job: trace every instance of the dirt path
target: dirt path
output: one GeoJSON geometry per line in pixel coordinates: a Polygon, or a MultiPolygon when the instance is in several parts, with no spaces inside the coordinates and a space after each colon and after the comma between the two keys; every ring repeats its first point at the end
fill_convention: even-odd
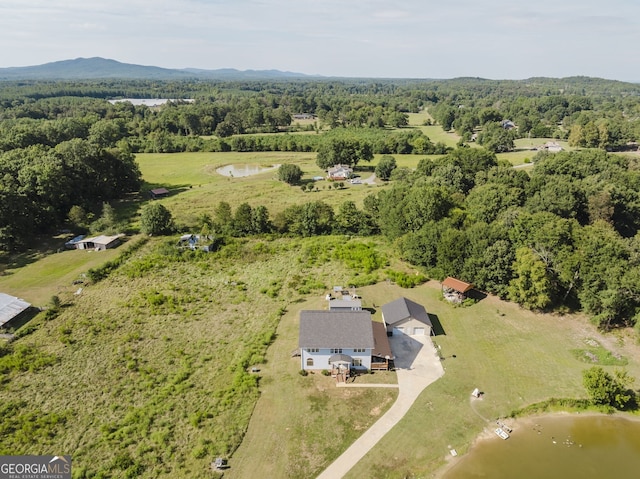
{"type": "Polygon", "coordinates": [[[436,350],[428,336],[411,336],[401,335],[390,337],[391,346],[396,358],[395,362],[398,379],[399,394],[395,402],[388,411],[359,438],[318,477],[318,479],[340,479],[385,436],[406,414],[422,391],[430,384],[442,376],[444,371],[436,350]]]}

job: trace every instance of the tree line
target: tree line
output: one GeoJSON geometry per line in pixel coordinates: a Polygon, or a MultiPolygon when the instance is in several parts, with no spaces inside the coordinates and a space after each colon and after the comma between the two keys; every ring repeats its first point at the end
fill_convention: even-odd
{"type": "Polygon", "coordinates": [[[479,289],[513,301],[533,310],[584,310],[604,329],[637,324],[640,311],[640,174],[633,159],[596,150],[539,154],[531,175],[498,161],[493,153],[483,149],[459,148],[438,159],[423,159],[416,170],[391,175],[393,184],[367,196],[360,210],[352,201],[343,202],[336,210],[320,200],[291,206],[273,216],[262,206],[252,207],[244,202],[234,212],[228,203],[220,202],[212,215],[201,218],[201,227],[221,235],[244,236],[258,234],[278,234],[307,236],[331,234],[362,235],[382,234],[395,244],[403,258],[438,280],[450,275],[474,283],[479,289]]]}

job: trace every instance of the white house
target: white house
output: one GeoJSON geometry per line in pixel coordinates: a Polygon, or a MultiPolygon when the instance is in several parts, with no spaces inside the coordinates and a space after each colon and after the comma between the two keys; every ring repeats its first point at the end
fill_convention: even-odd
{"type": "Polygon", "coordinates": [[[302,370],[329,370],[339,368],[366,370],[371,369],[371,362],[372,352],[375,347],[371,316],[368,311],[325,311],[307,310],[300,313],[299,347],[300,348],[301,366],[302,370]]]}
{"type": "Polygon", "coordinates": [[[424,306],[403,297],[382,306],[382,314],[383,322],[389,335],[401,334],[416,335],[431,335],[433,332],[433,326],[424,306]]]}
{"type": "Polygon", "coordinates": [[[353,169],[347,165],[338,164],[340,165],[335,165],[327,170],[327,175],[329,179],[334,180],[345,180],[350,178],[353,174],[353,169]]]}
{"type": "Polygon", "coordinates": [[[121,242],[121,238],[125,236],[124,234],[118,234],[112,236],[102,235],[90,238],[85,238],[75,243],[77,249],[81,249],[90,250],[100,251],[112,248],[118,246],[121,242]]]}
{"type": "Polygon", "coordinates": [[[554,153],[563,151],[563,147],[557,142],[553,141],[548,141],[550,142],[546,142],[543,146],[543,149],[554,153]]]}

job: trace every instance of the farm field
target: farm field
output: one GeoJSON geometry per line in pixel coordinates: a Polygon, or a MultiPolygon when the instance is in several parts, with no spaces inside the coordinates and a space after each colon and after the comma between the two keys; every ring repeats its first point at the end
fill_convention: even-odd
{"type": "MultiPolygon", "coordinates": [[[[304,192],[297,186],[291,186],[277,180],[277,171],[273,170],[246,177],[227,177],[215,172],[217,168],[227,165],[250,165],[269,166],[286,163],[296,164],[304,171],[303,182],[311,182],[313,177],[326,175],[315,163],[316,153],[290,153],[274,152],[252,153],[189,153],[168,154],[137,154],[137,160],[149,187],[165,187],[173,192],[161,202],[185,225],[196,224],[196,218],[203,213],[211,214],[220,201],[226,201],[234,208],[245,201],[253,207],[260,205],[266,206],[272,216],[289,206],[305,202],[321,200],[335,207],[347,200],[353,201],[361,208],[364,197],[376,189],[377,185],[351,185],[345,182],[345,188],[338,190],[330,188],[331,184],[324,180],[315,183],[319,191],[304,192]]],[[[414,155],[406,155],[406,160],[397,159],[399,165],[414,167],[421,157],[414,155]]],[[[380,155],[369,165],[364,162],[363,167],[372,170],[358,172],[364,179],[371,175],[380,155]]]]}
{"type": "MultiPolygon", "coordinates": [[[[12,418],[8,427],[20,434],[7,434],[7,429],[0,431],[3,451],[33,455],[49,448],[70,451],[81,478],[104,474],[114,477],[201,477],[214,457],[231,455],[241,441],[259,395],[260,375],[249,372],[252,366],[261,366],[267,347],[274,342],[280,317],[310,295],[323,299],[327,285],[347,280],[355,272],[332,258],[331,252],[347,239],[300,239],[232,241],[216,253],[179,252],[173,239],[153,239],[143,246],[100,283],[85,285],[82,295],[66,297],[58,317],[35,323],[37,326],[11,344],[20,353],[19,360],[13,355],[0,358],[3,386],[0,392],[3,414],[12,418]]],[[[357,404],[372,412],[359,418],[360,429],[352,429],[354,402],[346,401],[352,394],[316,394],[316,384],[297,374],[296,361],[288,358],[275,382],[293,382],[307,400],[296,405],[305,408],[311,401],[317,405],[306,414],[319,431],[329,426],[333,435],[304,438],[300,429],[296,447],[318,448],[312,463],[291,464],[302,478],[337,453],[383,412],[394,391],[359,392],[357,404]]]]}
{"type": "MultiPolygon", "coordinates": [[[[40,305],[56,294],[63,300],[62,312],[12,344],[22,352],[18,362],[0,361],[2,410],[16,435],[0,431],[2,450],[28,454],[53,449],[72,452],[80,477],[207,477],[209,464],[217,456],[231,457],[225,478],[253,478],[259,469],[268,477],[307,478],[319,473],[393,404],[396,392],[388,389],[336,389],[331,379],[317,374],[302,377],[292,352],[297,346],[297,320],[300,309],[324,308],[324,294],[333,285],[361,281],[362,269],[341,261],[336,253],[366,243],[394,269],[414,273],[381,238],[353,239],[337,236],[301,239],[267,237],[231,240],[217,253],[179,252],[175,237],[152,238],[103,281],[86,285],[81,295],[73,295],[72,280],[125,252],[130,245],[99,253],[69,250],[8,267],[0,278],[0,289],[40,305]]],[[[469,307],[454,307],[441,300],[439,283],[432,282],[407,290],[386,281],[384,272],[377,270],[377,283],[357,289],[376,320],[381,320],[380,306],[403,295],[426,306],[435,321],[446,375],[424,391],[406,417],[349,473],[348,478],[433,477],[446,460],[449,445],[464,454],[475,438],[494,419],[550,397],[584,398],[581,373],[591,365],[578,360],[572,351],[594,341],[627,360],[629,374],[640,380],[640,349],[633,339],[621,333],[602,336],[581,316],[535,314],[491,296],[469,307]],[[470,393],[476,386],[485,392],[482,402],[470,405],[470,393]]],[[[230,164],[273,165],[291,161],[305,171],[304,181],[321,174],[313,153],[179,153],[137,155],[147,187],[167,187],[173,194],[159,201],[170,209],[186,232],[201,213],[211,214],[219,201],[267,206],[272,215],[292,204],[320,200],[335,206],[350,199],[360,206],[364,197],[382,186],[348,185],[342,190],[328,189],[325,180],[317,192],[305,192],[275,180],[273,171],[248,177],[228,178],[214,172],[217,167],[230,164]]],[[[395,155],[399,166],[414,168],[423,155],[395,155]]],[[[394,382],[393,373],[376,373],[360,381],[394,382]]]]}

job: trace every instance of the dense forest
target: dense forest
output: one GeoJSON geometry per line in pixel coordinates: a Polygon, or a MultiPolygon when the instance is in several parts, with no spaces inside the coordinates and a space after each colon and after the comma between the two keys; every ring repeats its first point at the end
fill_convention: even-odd
{"type": "Polygon", "coordinates": [[[106,220],[111,202],[141,189],[142,179],[134,158],[137,152],[226,151],[289,151],[316,152],[321,169],[340,162],[354,166],[383,153],[391,186],[367,197],[362,209],[347,201],[336,210],[323,202],[313,201],[275,212],[243,203],[234,213],[228,204],[220,203],[212,216],[201,220],[227,235],[273,234],[310,236],[334,233],[363,236],[381,234],[396,246],[404,259],[436,278],[453,275],[531,309],[583,309],[603,328],[635,325],[640,317],[640,157],[618,154],[636,148],[640,135],[640,85],[586,78],[492,81],[470,78],[445,81],[387,81],[343,80],[224,82],[93,81],[89,82],[5,82],[0,89],[0,250],[19,251],[27,247],[34,235],[51,233],[62,227],[106,220]],[[497,160],[496,153],[513,150],[515,139],[528,137],[565,139],[580,151],[538,154],[529,173],[497,160]],[[408,114],[426,109],[444,130],[455,130],[462,138],[456,150],[432,141],[419,130],[406,128],[408,114]],[[158,97],[195,100],[170,102],[159,108],[106,101],[123,97],[136,98],[158,97]],[[395,168],[394,154],[424,155],[415,170],[395,168]],[[302,113],[312,116],[314,122],[297,123],[294,116],[302,113]],[[468,146],[474,140],[483,148],[468,146]]]}

